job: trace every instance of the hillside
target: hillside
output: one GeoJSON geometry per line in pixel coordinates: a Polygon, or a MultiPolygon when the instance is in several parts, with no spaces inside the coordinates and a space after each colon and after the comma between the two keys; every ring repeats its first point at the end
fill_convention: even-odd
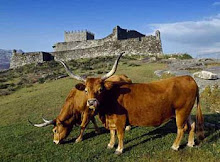
{"type": "MultiPolygon", "coordinates": [[[[211,127],[205,127],[206,140],[202,144],[192,148],[186,147],[187,138],[188,136],[186,132],[179,151],[173,151],[170,148],[176,136],[176,128],[173,120],[157,128],[149,127],[133,127],[131,131],[125,133],[125,152],[120,156],[113,155],[114,150],[106,150],[110,135],[107,130],[105,130],[99,122],[102,131],[99,136],[94,133],[93,125],[91,123],[84,136],[84,140],[79,143],[73,143],[79,132],[79,128],[75,126],[65,144],[59,145],[53,144],[52,137],[52,127],[38,128],[32,126],[28,123],[28,119],[36,123],[40,123],[42,114],[45,118],[52,119],[57,116],[64,102],[67,95],[77,82],[69,77],[65,77],[65,68],[54,62],[43,64],[25,66],[16,70],[10,70],[0,74],[5,80],[3,85],[10,84],[11,86],[3,90],[9,90],[10,94],[0,96],[0,112],[1,116],[0,125],[0,160],[3,161],[93,161],[208,161],[218,161],[220,157],[220,140],[219,136],[220,132],[219,128],[211,127]],[[10,87],[15,89],[10,92],[10,87]],[[14,88],[11,84],[15,84],[14,88]]],[[[150,62],[145,59],[127,57],[123,57],[118,67],[117,74],[125,74],[131,78],[134,82],[148,82],[160,79],[153,72],[157,70],[163,70],[168,67],[166,63],[160,62],[150,62]]],[[[68,62],[68,64],[75,73],[85,75],[101,75],[110,68],[115,58],[110,57],[106,58],[86,59],[68,62]]],[[[219,124],[220,115],[209,109],[210,105],[217,108],[220,95],[219,89],[212,90],[208,89],[201,95],[202,109],[206,123],[219,124]]],[[[165,75],[161,78],[171,77],[171,75],[165,75]]],[[[194,115],[196,109],[193,109],[194,115]]]]}
{"type": "Polygon", "coordinates": [[[0,70],[7,69],[9,68],[10,64],[10,60],[12,53],[12,51],[10,50],[6,50],[0,49],[0,70]]]}
{"type": "MultiPolygon", "coordinates": [[[[6,95],[10,94],[19,89],[25,87],[33,86],[33,84],[38,83],[44,83],[52,80],[56,80],[60,78],[66,77],[67,75],[62,65],[54,61],[53,61],[48,62],[35,64],[32,64],[26,65],[16,69],[2,72],[0,72],[0,95],[6,95]]],[[[100,75],[107,72],[111,68],[112,64],[114,61],[115,57],[98,57],[100,58],[88,59],[81,59],[69,61],[68,64],[70,68],[81,75],[91,76],[96,75],[100,75]]],[[[141,66],[141,61],[136,60],[140,58],[139,56],[125,56],[121,59],[121,63],[128,66],[129,67],[141,66]]]]}
{"type": "MultiPolygon", "coordinates": [[[[7,69],[8,69],[10,65],[10,61],[12,54],[12,50],[8,50],[0,49],[0,70],[7,69]]],[[[18,53],[23,52],[22,50],[18,50],[18,53]]]]}

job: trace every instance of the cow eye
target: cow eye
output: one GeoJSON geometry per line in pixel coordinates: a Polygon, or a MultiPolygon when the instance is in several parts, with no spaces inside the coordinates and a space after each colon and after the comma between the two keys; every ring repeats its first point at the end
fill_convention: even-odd
{"type": "Polygon", "coordinates": [[[58,133],[57,132],[56,128],[55,130],[53,130],[54,133],[58,133]]]}
{"type": "Polygon", "coordinates": [[[88,94],[88,90],[86,89],[84,90],[86,94],[88,94]]]}

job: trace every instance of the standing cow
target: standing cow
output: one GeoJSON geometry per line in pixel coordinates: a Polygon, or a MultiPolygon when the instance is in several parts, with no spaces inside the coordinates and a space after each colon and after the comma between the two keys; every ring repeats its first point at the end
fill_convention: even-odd
{"type": "MultiPolygon", "coordinates": [[[[197,134],[200,139],[204,139],[203,122],[203,117],[199,100],[199,90],[197,85],[193,78],[189,76],[174,77],[169,79],[162,80],[150,83],[133,83],[120,85],[109,82],[106,79],[112,76],[115,72],[117,68],[118,62],[122,54],[120,54],[115,63],[111,71],[102,77],[94,78],[87,78],[85,79],[72,73],[68,68],[66,68],[67,72],[71,77],[84,82],[76,85],[77,89],[85,92],[87,96],[87,105],[93,109],[97,109],[101,117],[105,117],[107,125],[110,130],[111,138],[107,148],[113,148],[115,143],[115,129],[117,132],[119,143],[115,153],[120,155],[123,151],[123,146],[124,130],[127,120],[131,125],[138,126],[158,126],[167,121],[172,117],[176,117],[177,132],[177,136],[171,148],[177,151],[184,133],[188,127],[189,131],[188,146],[193,148],[194,142],[195,122],[191,121],[190,113],[197,98],[197,105],[196,122],[197,134]]],[[[64,63],[62,64],[66,67],[64,63]]]]}
{"type": "MultiPolygon", "coordinates": [[[[72,129],[74,125],[80,125],[80,134],[76,140],[75,142],[79,142],[83,140],[82,139],[84,131],[90,120],[92,121],[95,127],[96,132],[99,132],[99,130],[94,117],[95,113],[95,110],[92,110],[87,107],[87,99],[86,94],[82,91],[80,91],[75,88],[73,88],[66,99],[66,100],[61,110],[59,115],[53,120],[48,120],[50,121],[43,119],[45,123],[39,124],[31,124],[37,127],[44,127],[50,125],[54,125],[53,131],[54,135],[54,140],[53,138],[54,143],[58,144],[60,143],[68,136],[72,129]]],[[[119,83],[126,82],[131,83],[131,81],[127,76],[123,75],[114,75],[108,79],[108,81],[113,82],[121,82],[119,83]]],[[[104,121],[104,118],[102,118],[102,121],[104,121]]],[[[129,129],[129,126],[126,128],[129,129]]]]}

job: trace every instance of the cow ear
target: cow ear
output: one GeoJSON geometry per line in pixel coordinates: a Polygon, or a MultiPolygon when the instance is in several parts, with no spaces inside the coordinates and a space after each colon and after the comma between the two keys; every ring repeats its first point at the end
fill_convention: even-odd
{"type": "Polygon", "coordinates": [[[85,89],[85,85],[81,83],[79,83],[75,85],[75,87],[77,90],[84,91],[85,89]]]}
{"type": "Polygon", "coordinates": [[[57,119],[54,119],[53,121],[53,125],[56,126],[57,124],[57,119]]]}
{"type": "Polygon", "coordinates": [[[109,90],[113,87],[114,83],[112,82],[108,82],[107,80],[104,84],[106,90],[109,90]]]}

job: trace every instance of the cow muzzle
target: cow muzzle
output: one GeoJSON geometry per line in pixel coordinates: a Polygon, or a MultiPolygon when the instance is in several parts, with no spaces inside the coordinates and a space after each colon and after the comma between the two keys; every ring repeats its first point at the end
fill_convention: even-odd
{"type": "Polygon", "coordinates": [[[52,141],[56,144],[60,144],[60,141],[58,140],[54,140],[52,141]]]}
{"type": "Polygon", "coordinates": [[[98,100],[95,98],[91,98],[93,99],[88,99],[87,101],[87,105],[90,109],[94,109],[97,108],[97,107],[99,104],[98,100]]]}

